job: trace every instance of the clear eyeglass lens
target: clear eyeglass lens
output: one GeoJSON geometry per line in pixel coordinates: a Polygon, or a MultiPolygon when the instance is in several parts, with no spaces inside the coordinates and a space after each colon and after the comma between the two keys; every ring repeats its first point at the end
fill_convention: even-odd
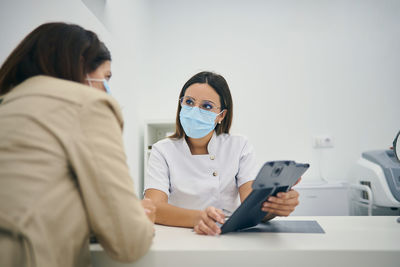
{"type": "Polygon", "coordinates": [[[195,106],[195,102],[194,99],[189,98],[185,97],[183,99],[182,97],[181,104],[184,105],[192,107],[195,106]]]}
{"type": "MultiPolygon", "coordinates": [[[[211,111],[215,109],[216,109],[215,104],[209,101],[208,101],[204,100],[206,101],[202,101],[199,106],[200,110],[211,111]]],[[[185,105],[186,106],[192,107],[196,106],[196,102],[193,98],[187,97],[182,97],[180,103],[181,101],[181,105],[185,105]]]]}
{"type": "Polygon", "coordinates": [[[206,110],[213,110],[215,107],[213,103],[207,101],[203,101],[200,106],[201,109],[206,110]]]}

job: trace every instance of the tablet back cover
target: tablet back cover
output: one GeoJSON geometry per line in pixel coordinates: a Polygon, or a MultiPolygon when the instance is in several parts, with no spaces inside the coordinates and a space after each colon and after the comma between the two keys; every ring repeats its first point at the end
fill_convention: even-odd
{"type": "Polygon", "coordinates": [[[255,226],[267,215],[267,212],[261,211],[262,203],[266,201],[269,196],[276,196],[277,193],[282,192],[287,192],[293,185],[309,167],[309,164],[299,164],[292,161],[271,161],[273,162],[268,162],[263,165],[252,185],[253,190],[243,203],[239,206],[228,220],[221,226],[221,234],[239,230],[255,226]]]}

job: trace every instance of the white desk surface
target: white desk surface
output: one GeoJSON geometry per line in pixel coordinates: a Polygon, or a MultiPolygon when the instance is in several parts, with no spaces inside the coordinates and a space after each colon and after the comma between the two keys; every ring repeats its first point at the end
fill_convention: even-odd
{"type": "Polygon", "coordinates": [[[127,265],[113,261],[105,253],[100,245],[90,245],[93,266],[134,266],[139,267],[144,266],[148,267],[155,266],[172,267],[187,266],[213,266],[226,267],[239,266],[243,267],[254,266],[327,266],[380,266],[385,267],[400,266],[400,223],[396,222],[397,216],[337,216],[303,217],[294,216],[286,218],[277,218],[273,220],[316,220],[324,230],[326,234],[284,233],[234,233],[218,236],[203,236],[197,235],[190,229],[155,225],[156,234],[149,252],[138,261],[127,265]]]}

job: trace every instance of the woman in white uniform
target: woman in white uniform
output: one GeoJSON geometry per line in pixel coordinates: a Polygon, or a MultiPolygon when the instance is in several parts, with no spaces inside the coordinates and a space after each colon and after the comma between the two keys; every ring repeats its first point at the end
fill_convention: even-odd
{"type": "MultiPolygon", "coordinates": [[[[215,235],[220,233],[220,229],[215,222],[223,223],[225,214],[233,212],[246,197],[250,194],[252,182],[256,177],[258,170],[253,149],[245,137],[229,134],[232,121],[232,112],[233,104],[228,84],[222,76],[211,72],[202,72],[195,75],[185,83],[180,93],[176,121],[176,132],[171,136],[154,144],[148,163],[147,178],[145,182],[145,197],[150,198],[156,205],[156,223],[165,225],[187,227],[193,227],[196,233],[201,234],[215,235]]],[[[286,193],[279,193],[277,197],[271,197],[263,205],[262,210],[269,212],[265,220],[269,220],[276,216],[288,216],[298,204],[298,192],[291,190],[286,193]]]]}

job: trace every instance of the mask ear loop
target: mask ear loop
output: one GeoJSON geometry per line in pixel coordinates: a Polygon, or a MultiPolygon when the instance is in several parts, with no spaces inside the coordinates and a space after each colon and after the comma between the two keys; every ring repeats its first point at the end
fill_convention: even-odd
{"type": "Polygon", "coordinates": [[[87,76],[86,80],[88,81],[90,87],[93,87],[91,81],[91,80],[88,75],[87,73],[86,78],[87,76]]]}
{"type": "MultiPolygon", "coordinates": [[[[221,114],[225,111],[225,109],[223,110],[219,113],[216,115],[219,116],[221,114]]],[[[218,123],[220,125],[222,121],[221,119],[218,123]]]]}

